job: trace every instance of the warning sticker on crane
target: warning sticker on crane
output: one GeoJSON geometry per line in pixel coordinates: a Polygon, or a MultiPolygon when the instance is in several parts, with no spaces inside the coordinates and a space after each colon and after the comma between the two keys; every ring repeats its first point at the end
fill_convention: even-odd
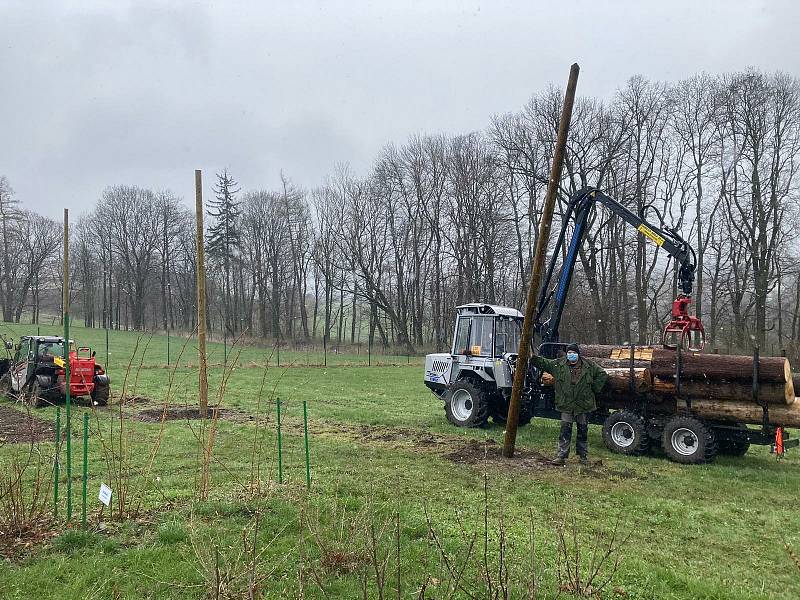
{"type": "Polygon", "coordinates": [[[639,232],[659,246],[662,246],[665,240],[663,236],[660,235],[644,224],[640,224],[637,228],[639,232]]]}

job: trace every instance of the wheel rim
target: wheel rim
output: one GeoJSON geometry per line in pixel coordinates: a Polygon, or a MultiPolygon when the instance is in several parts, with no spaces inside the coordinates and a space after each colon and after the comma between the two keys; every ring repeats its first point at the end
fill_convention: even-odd
{"type": "Polygon", "coordinates": [[[615,445],[624,448],[630,447],[634,443],[635,437],[635,433],[631,424],[621,421],[614,424],[611,429],[611,438],[615,445]]]}
{"type": "Polygon", "coordinates": [[[467,390],[459,389],[454,392],[451,401],[451,411],[458,421],[466,421],[472,414],[474,406],[471,394],[467,390]]]}
{"type": "Polygon", "coordinates": [[[671,440],[671,445],[675,451],[684,456],[690,456],[696,453],[699,447],[699,438],[693,431],[687,428],[678,428],[672,433],[671,440]]]}

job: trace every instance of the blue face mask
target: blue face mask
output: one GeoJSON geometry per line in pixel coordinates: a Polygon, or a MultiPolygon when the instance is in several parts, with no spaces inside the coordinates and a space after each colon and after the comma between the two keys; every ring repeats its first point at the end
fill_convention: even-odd
{"type": "Polygon", "coordinates": [[[566,356],[568,361],[571,363],[576,363],[578,360],[578,353],[573,351],[569,351],[571,352],[567,352],[566,356]]]}

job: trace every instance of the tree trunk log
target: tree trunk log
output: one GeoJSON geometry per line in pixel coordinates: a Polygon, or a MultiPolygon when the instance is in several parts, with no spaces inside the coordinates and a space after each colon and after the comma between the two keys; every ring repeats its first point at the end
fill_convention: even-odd
{"type": "MultiPolygon", "coordinates": [[[[750,401],[752,396],[753,356],[705,354],[685,352],[681,356],[681,383],[682,393],[694,397],[719,400],[750,401]]],[[[783,357],[761,357],[759,364],[760,399],[770,403],[793,404],[796,392],[800,389],[800,374],[793,374],[788,360],[783,357]]],[[[677,355],[675,351],[654,347],[637,346],[634,350],[634,367],[648,367],[653,377],[665,385],[657,385],[653,392],[657,394],[674,394],[677,355]]],[[[623,368],[629,365],[630,348],[626,346],[588,344],[580,346],[581,354],[604,368],[623,368]]]]}
{"type": "MultiPolygon", "coordinates": [[[[752,384],[747,384],[735,382],[681,381],[681,397],[730,402],[748,402],[753,403],[752,384]]],[[[796,400],[793,394],[788,394],[787,385],[771,383],[760,384],[759,395],[759,400],[771,404],[790,405],[796,400]]],[[[653,393],[668,396],[674,397],[676,392],[676,386],[674,381],[661,379],[656,377],[653,382],[653,393]]]]}
{"type": "MultiPolygon", "coordinates": [[[[717,420],[728,420],[751,424],[761,424],[763,420],[763,409],[754,403],[734,402],[698,399],[691,402],[691,411],[702,417],[717,420]]],[[[771,424],[795,428],[800,428],[800,402],[795,401],[791,405],[775,406],[769,406],[769,420],[771,424]]],[[[679,406],[686,406],[681,401],[679,406]]]]}
{"type": "MultiPolygon", "coordinates": [[[[614,368],[623,368],[628,369],[630,366],[630,362],[629,358],[625,359],[600,358],[598,357],[584,357],[588,360],[605,369],[614,368]]],[[[650,364],[650,361],[644,360],[634,360],[634,368],[649,368],[650,364]]]]}
{"type": "MultiPolygon", "coordinates": [[[[733,381],[751,384],[753,375],[753,356],[702,354],[684,352],[681,357],[682,364],[681,377],[690,380],[715,381],[733,381]]],[[[789,384],[793,390],[791,368],[787,359],[782,357],[761,357],[759,364],[759,383],[768,383],[789,384]]],[[[651,371],[654,377],[674,377],[676,370],[676,352],[658,349],[654,351],[651,363],[651,371]]]]}
{"type": "MultiPolygon", "coordinates": [[[[581,355],[590,359],[601,358],[607,359],[611,358],[612,354],[619,354],[622,360],[629,359],[630,346],[614,345],[588,344],[581,344],[579,347],[581,355]]],[[[636,345],[634,350],[635,354],[635,359],[642,355],[651,355],[659,349],[652,346],[642,346],[636,345]]]]}
{"type": "MultiPolygon", "coordinates": [[[[630,389],[630,368],[609,368],[604,369],[608,377],[604,390],[601,394],[606,393],[614,395],[629,393],[630,389]]],[[[652,379],[648,370],[644,368],[634,368],[634,389],[641,394],[647,393],[651,389],[652,379]]],[[[553,386],[555,382],[553,376],[547,372],[542,375],[542,384],[546,386],[553,386]]]]}

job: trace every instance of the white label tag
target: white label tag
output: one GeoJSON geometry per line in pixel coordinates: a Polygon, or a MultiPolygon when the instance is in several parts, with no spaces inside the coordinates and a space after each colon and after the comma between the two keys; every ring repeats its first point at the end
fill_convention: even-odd
{"type": "Polygon", "coordinates": [[[112,489],[102,482],[99,493],[98,498],[106,507],[110,506],[111,499],[112,495],[112,489]]]}

